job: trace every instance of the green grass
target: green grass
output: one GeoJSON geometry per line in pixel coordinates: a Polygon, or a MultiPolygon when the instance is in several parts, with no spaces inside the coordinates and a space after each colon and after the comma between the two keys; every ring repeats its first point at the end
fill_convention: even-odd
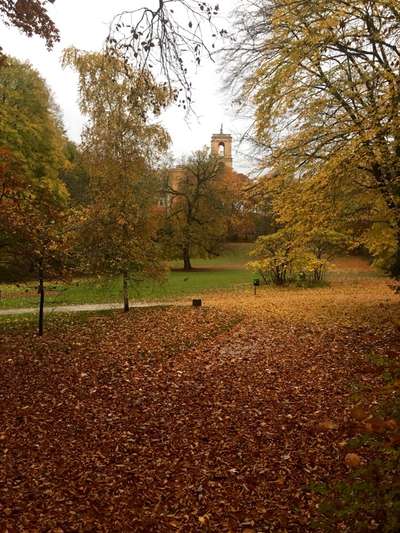
{"type": "MultiPolygon", "coordinates": [[[[181,298],[190,298],[202,295],[208,291],[227,290],[242,286],[251,286],[253,276],[251,272],[244,267],[249,258],[247,254],[252,245],[246,244],[232,244],[227,246],[223,254],[213,259],[193,259],[193,269],[202,269],[191,272],[185,272],[176,270],[170,271],[163,282],[143,281],[130,283],[129,293],[132,300],[147,301],[166,301],[181,298]]],[[[47,306],[58,305],[119,302],[122,298],[122,282],[120,278],[87,278],[73,281],[69,283],[57,283],[51,282],[46,285],[47,292],[46,301],[47,306]]],[[[36,283],[31,282],[15,285],[0,285],[2,296],[0,300],[0,309],[31,307],[37,306],[36,283]]],[[[172,262],[171,269],[181,268],[180,262],[172,262]]]]}
{"type": "MultiPolygon", "coordinates": [[[[209,259],[203,259],[197,258],[193,260],[192,265],[195,268],[245,268],[246,263],[250,261],[249,253],[253,247],[253,244],[249,243],[228,243],[220,255],[209,259]]],[[[175,269],[181,269],[183,265],[182,261],[175,261],[171,262],[171,267],[175,269]]]]}

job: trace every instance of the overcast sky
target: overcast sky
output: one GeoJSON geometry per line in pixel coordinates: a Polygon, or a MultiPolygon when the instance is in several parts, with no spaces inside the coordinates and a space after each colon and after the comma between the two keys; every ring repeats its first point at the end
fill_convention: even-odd
{"type": "MultiPolygon", "coordinates": [[[[66,130],[72,140],[79,142],[83,119],[79,111],[77,76],[71,69],[63,70],[60,65],[60,60],[63,49],[70,46],[89,51],[100,50],[108,33],[109,24],[114,15],[123,10],[136,8],[146,5],[152,5],[155,0],[56,0],[55,4],[49,7],[49,12],[60,31],[61,41],[51,52],[47,51],[43,40],[36,37],[28,38],[15,29],[6,28],[0,24],[1,44],[5,52],[21,60],[28,60],[40,73],[52,90],[55,99],[62,111],[66,130]]],[[[201,67],[193,79],[194,91],[194,109],[197,115],[186,119],[183,111],[175,107],[168,110],[163,115],[162,122],[169,132],[173,141],[172,152],[177,159],[209,143],[212,133],[218,132],[223,122],[224,132],[233,134],[236,146],[234,146],[234,169],[245,171],[249,169],[249,163],[237,151],[237,142],[245,124],[235,116],[229,96],[221,93],[222,81],[216,67],[209,62],[201,67]]],[[[219,0],[223,22],[226,28],[229,13],[237,0],[219,0]]]]}

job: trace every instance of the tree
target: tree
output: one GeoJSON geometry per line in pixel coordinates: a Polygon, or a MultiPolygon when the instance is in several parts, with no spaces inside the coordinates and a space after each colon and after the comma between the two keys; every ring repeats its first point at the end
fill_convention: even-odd
{"type": "Polygon", "coordinates": [[[63,184],[59,181],[43,179],[41,181],[30,185],[17,200],[8,198],[2,202],[0,217],[0,226],[11,239],[7,247],[7,252],[21,272],[29,273],[29,276],[35,276],[38,281],[39,305],[39,324],[38,328],[39,336],[43,335],[44,317],[45,289],[44,283],[46,279],[64,276],[72,266],[73,241],[71,237],[73,226],[73,217],[68,205],[68,194],[63,184]]]}
{"type": "Polygon", "coordinates": [[[399,82],[400,62],[400,49],[398,45],[400,32],[400,13],[397,0],[334,0],[330,2],[323,0],[263,0],[259,2],[248,0],[236,12],[236,40],[227,52],[227,59],[231,69],[231,80],[240,80],[240,95],[243,102],[255,105],[254,141],[263,152],[266,167],[277,169],[280,174],[300,180],[320,178],[332,182],[345,179],[358,185],[367,192],[372,190],[379,204],[384,203],[386,223],[394,235],[396,251],[391,262],[390,271],[393,276],[400,276],[400,86],[399,82]]]}
{"type": "Polygon", "coordinates": [[[307,233],[296,227],[290,227],[286,226],[268,235],[260,236],[257,240],[251,254],[256,260],[249,263],[250,267],[261,275],[266,283],[270,281],[279,286],[291,281],[301,281],[320,282],[324,280],[329,261],[336,254],[344,249],[347,243],[346,235],[324,228],[315,228],[307,233]]]}
{"type": "Polygon", "coordinates": [[[259,237],[256,242],[251,254],[256,260],[249,263],[250,267],[261,275],[266,283],[270,281],[275,284],[281,286],[290,281],[295,273],[302,270],[303,262],[302,254],[294,238],[294,232],[286,229],[282,229],[273,234],[259,237]]]}
{"type": "Polygon", "coordinates": [[[53,102],[45,83],[31,66],[8,57],[7,62],[0,66],[0,196],[2,215],[2,222],[0,226],[0,260],[5,274],[15,277],[28,275],[31,266],[30,247],[18,246],[20,233],[34,229],[30,226],[37,224],[37,217],[40,211],[35,212],[34,221],[30,217],[30,204],[38,205],[38,196],[46,197],[48,203],[53,194],[57,205],[59,193],[63,188],[58,177],[64,166],[65,161],[63,152],[65,140],[60,122],[53,102]]]}
{"type": "Polygon", "coordinates": [[[224,164],[220,157],[210,154],[207,148],[196,152],[181,166],[177,168],[169,179],[164,192],[168,199],[168,204],[166,211],[166,224],[164,230],[164,237],[172,254],[183,259],[185,271],[191,270],[191,257],[194,255],[206,257],[216,254],[226,234],[229,206],[224,178],[224,164]]]}
{"type": "Polygon", "coordinates": [[[7,58],[7,63],[0,66],[0,147],[8,149],[12,154],[13,160],[18,163],[21,172],[27,180],[40,180],[44,175],[48,178],[56,179],[65,162],[64,148],[65,142],[62,125],[59,118],[59,113],[45,83],[36,71],[27,63],[22,63],[12,58],[7,58]]]}
{"type": "Polygon", "coordinates": [[[158,184],[155,167],[168,146],[169,140],[168,134],[153,120],[168,103],[170,98],[169,91],[157,84],[150,73],[139,72],[129,68],[121,58],[100,53],[89,53],[68,48],[64,55],[64,65],[73,65],[78,72],[80,81],[80,104],[82,112],[88,116],[88,123],[82,135],[82,153],[89,175],[89,186],[90,202],[86,210],[86,219],[82,226],[82,254],[90,271],[115,275],[120,274],[123,280],[124,310],[129,311],[128,284],[130,275],[157,277],[163,271],[155,238],[156,224],[153,218],[153,209],[157,201],[158,184]]]}
{"type": "Polygon", "coordinates": [[[253,242],[256,236],[257,228],[257,215],[254,208],[254,204],[248,193],[251,188],[252,183],[248,176],[226,168],[224,175],[227,195],[229,198],[229,208],[227,236],[227,241],[249,241],[253,242]]]}
{"type": "Polygon", "coordinates": [[[6,62],[0,66],[0,158],[0,257],[3,273],[14,280],[34,276],[39,280],[40,303],[39,310],[39,335],[43,333],[44,284],[46,278],[62,275],[67,270],[71,241],[67,222],[69,218],[69,196],[64,185],[58,178],[65,165],[64,152],[65,140],[57,111],[45,83],[30,65],[21,63],[8,57],[6,62]]]}
{"type": "MultiPolygon", "coordinates": [[[[48,48],[51,49],[56,42],[59,41],[59,34],[58,30],[48,14],[46,8],[46,3],[54,3],[55,0],[0,0],[0,19],[8,26],[15,26],[28,36],[37,35],[45,40],[48,48]]],[[[0,62],[4,61],[5,57],[1,52],[0,46],[0,62]]]]}

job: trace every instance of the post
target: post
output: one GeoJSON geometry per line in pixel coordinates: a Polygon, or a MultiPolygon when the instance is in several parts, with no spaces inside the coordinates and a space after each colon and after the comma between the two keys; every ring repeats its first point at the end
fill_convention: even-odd
{"type": "Polygon", "coordinates": [[[257,287],[260,286],[260,280],[258,278],[254,278],[253,280],[254,294],[256,297],[257,287]]]}
{"type": "Polygon", "coordinates": [[[39,315],[38,334],[39,336],[43,336],[44,317],[44,301],[45,297],[44,288],[44,277],[43,268],[41,265],[39,268],[39,285],[38,289],[39,295],[39,315]]]}
{"type": "Polygon", "coordinates": [[[124,312],[128,312],[129,310],[129,302],[128,283],[128,272],[125,270],[123,273],[123,290],[124,308],[124,312]]]}

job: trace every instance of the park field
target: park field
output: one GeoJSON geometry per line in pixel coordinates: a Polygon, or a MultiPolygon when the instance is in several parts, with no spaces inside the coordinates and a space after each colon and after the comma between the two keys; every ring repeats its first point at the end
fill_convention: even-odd
{"type": "MultiPolygon", "coordinates": [[[[246,267],[246,263],[250,260],[248,253],[251,248],[251,244],[229,244],[219,257],[211,259],[193,259],[193,272],[183,272],[179,262],[172,262],[164,280],[160,281],[146,281],[130,282],[129,294],[132,301],[168,301],[183,298],[190,298],[218,289],[227,289],[251,287],[253,275],[246,267]]],[[[122,300],[122,283],[120,278],[88,278],[74,280],[67,283],[47,282],[46,305],[90,304],[95,303],[114,303],[122,300]]],[[[13,284],[0,284],[0,309],[31,307],[37,305],[37,283],[33,282],[13,284]]]]}
{"type": "MultiPolygon", "coordinates": [[[[230,243],[219,256],[211,259],[194,259],[192,272],[184,272],[179,261],[170,263],[168,272],[162,281],[131,281],[129,290],[131,302],[168,302],[178,300],[190,300],[199,296],[204,297],[216,291],[228,291],[247,290],[251,292],[254,275],[246,266],[250,259],[249,255],[252,245],[245,243],[230,243]]],[[[122,301],[122,284],[120,278],[83,278],[65,282],[47,282],[46,287],[46,306],[85,304],[116,303],[122,301]]],[[[334,260],[327,277],[328,283],[342,283],[350,280],[356,283],[360,280],[378,276],[379,274],[371,269],[365,259],[354,257],[347,257],[334,260]]],[[[38,301],[37,283],[33,281],[16,284],[0,284],[0,309],[35,307],[38,301]]]]}

